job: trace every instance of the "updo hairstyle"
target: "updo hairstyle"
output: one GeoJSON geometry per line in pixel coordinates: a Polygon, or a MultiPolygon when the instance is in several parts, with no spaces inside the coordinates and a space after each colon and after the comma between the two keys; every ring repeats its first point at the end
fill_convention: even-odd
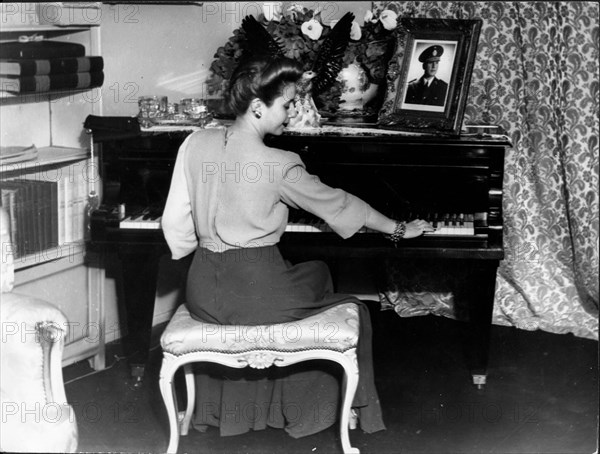
{"type": "Polygon", "coordinates": [[[260,55],[253,55],[241,61],[234,71],[230,80],[228,98],[228,105],[236,116],[244,114],[247,110],[251,101],[255,98],[262,100],[267,106],[271,106],[274,100],[281,95],[286,84],[291,82],[295,84],[301,77],[303,72],[301,64],[292,59],[282,57],[276,58],[260,55]]]}

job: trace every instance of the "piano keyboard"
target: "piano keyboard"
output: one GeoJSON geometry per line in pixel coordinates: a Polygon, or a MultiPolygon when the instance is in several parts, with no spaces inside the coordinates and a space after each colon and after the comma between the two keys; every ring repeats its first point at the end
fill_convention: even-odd
{"type": "Polygon", "coordinates": [[[142,229],[161,230],[161,220],[162,216],[150,213],[150,210],[145,210],[140,213],[125,217],[120,221],[119,226],[120,229],[142,229]]]}
{"type": "MultiPolygon", "coordinates": [[[[474,225],[476,220],[485,220],[487,213],[475,213],[477,214],[455,215],[446,215],[435,221],[430,221],[432,225],[437,229],[433,232],[426,232],[423,236],[475,236],[475,230],[474,225]]],[[[119,222],[119,229],[140,229],[161,230],[161,216],[153,215],[147,210],[140,214],[126,217],[119,222]]],[[[295,222],[289,222],[285,230],[286,232],[303,233],[332,233],[333,231],[327,224],[321,221],[320,222],[302,221],[295,222]]],[[[357,233],[377,233],[374,229],[362,228],[357,233]]]]}
{"type": "MultiPolygon", "coordinates": [[[[436,221],[430,221],[432,225],[437,229],[433,232],[425,232],[424,236],[475,236],[475,220],[485,220],[485,213],[476,213],[478,214],[456,215],[447,215],[436,221]]],[[[329,233],[334,231],[325,223],[321,222],[290,222],[286,227],[286,232],[307,233],[329,233]]],[[[378,233],[377,231],[366,228],[362,228],[356,233],[378,233]]]]}

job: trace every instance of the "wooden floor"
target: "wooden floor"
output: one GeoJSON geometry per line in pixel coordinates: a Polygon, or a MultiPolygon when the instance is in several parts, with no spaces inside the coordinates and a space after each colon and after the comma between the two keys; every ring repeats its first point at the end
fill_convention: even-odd
{"type": "MultiPolygon", "coordinates": [[[[473,388],[464,362],[458,331],[459,322],[439,317],[430,316],[402,319],[391,311],[375,312],[373,323],[375,330],[374,349],[375,369],[387,430],[371,435],[351,430],[351,442],[365,454],[452,453],[594,453],[598,445],[598,342],[566,335],[522,331],[515,328],[493,326],[487,387],[482,391],[473,388]]],[[[94,374],[86,361],[66,367],[64,373],[68,400],[75,409],[78,423],[80,452],[165,452],[168,441],[168,422],[158,387],[158,375],[161,353],[156,339],[144,385],[140,389],[132,388],[120,343],[109,344],[107,354],[109,369],[94,374]]],[[[194,431],[181,439],[180,453],[342,453],[336,427],[306,438],[293,439],[282,430],[271,429],[230,437],[220,437],[216,429],[211,428],[205,433],[194,431]]],[[[164,325],[154,333],[157,340],[164,325]]]]}

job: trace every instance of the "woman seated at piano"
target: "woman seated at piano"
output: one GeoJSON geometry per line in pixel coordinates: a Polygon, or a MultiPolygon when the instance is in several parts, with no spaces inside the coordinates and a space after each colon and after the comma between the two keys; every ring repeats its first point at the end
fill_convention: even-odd
{"type": "MultiPolygon", "coordinates": [[[[329,187],[307,172],[299,154],[266,146],[263,141],[267,134],[280,135],[291,118],[296,115],[293,102],[302,68],[295,60],[254,57],[240,64],[230,79],[229,105],[237,117],[229,128],[200,130],[190,135],[180,147],[162,220],[162,228],[174,260],[194,254],[187,278],[186,303],[193,317],[209,323],[251,325],[290,322],[321,312],[334,305],[352,301],[359,305],[361,319],[358,352],[360,382],[353,404],[361,429],[369,434],[385,429],[373,374],[369,309],[355,297],[333,293],[332,282],[328,268],[323,262],[315,261],[291,265],[282,258],[277,245],[287,225],[289,207],[300,208],[321,218],[341,237],[348,238],[364,227],[381,232],[393,242],[402,241],[435,229],[423,219],[405,223],[390,219],[372,208],[364,201],[341,189],[329,187]]],[[[222,435],[234,435],[271,426],[285,429],[293,437],[308,436],[335,424],[340,394],[338,376],[327,368],[309,370],[299,367],[290,371],[269,371],[250,377],[247,372],[229,374],[227,378],[203,373],[196,376],[198,390],[194,427],[204,431],[207,425],[218,426],[222,435]],[[248,418],[248,408],[261,409],[252,418],[248,418]],[[293,415],[286,414],[286,406],[293,409],[293,415]]]]}

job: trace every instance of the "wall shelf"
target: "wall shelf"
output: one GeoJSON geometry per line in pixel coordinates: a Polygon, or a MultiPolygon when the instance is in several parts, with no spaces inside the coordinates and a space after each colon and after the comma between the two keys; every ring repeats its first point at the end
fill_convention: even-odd
{"type": "Polygon", "coordinates": [[[101,87],[96,87],[92,88],[70,89],[61,90],[57,90],[41,92],[16,93],[4,91],[0,91],[0,99],[17,99],[24,102],[41,102],[45,97],[56,96],[68,96],[73,95],[77,93],[82,93],[91,90],[95,88],[99,89],[101,87]]]}
{"type": "Polygon", "coordinates": [[[0,31],[2,33],[30,33],[43,32],[62,33],[69,34],[80,31],[86,31],[99,26],[99,24],[81,25],[56,25],[46,24],[38,25],[34,24],[29,26],[3,26],[0,31]]]}
{"type": "MultiPolygon", "coordinates": [[[[15,273],[15,292],[46,300],[60,308],[73,326],[98,326],[101,334],[98,338],[69,337],[63,357],[63,365],[85,358],[93,358],[93,367],[101,370],[104,366],[104,313],[102,296],[103,278],[97,271],[98,266],[90,266],[85,240],[87,233],[87,210],[90,194],[95,188],[95,162],[90,159],[90,139],[83,126],[87,115],[102,115],[102,99],[92,101],[86,98],[95,93],[92,88],[28,93],[0,92],[0,124],[2,131],[2,146],[13,150],[5,150],[5,158],[0,160],[0,177],[3,183],[3,201],[9,213],[11,224],[15,273]],[[35,144],[30,153],[20,147],[35,144]]],[[[21,36],[41,36],[48,41],[66,41],[83,45],[87,56],[100,55],[100,24],[73,25],[31,24],[23,23],[0,27],[0,42],[16,41],[21,36]]]]}
{"type": "Polygon", "coordinates": [[[89,149],[66,147],[49,146],[38,148],[38,153],[35,159],[18,162],[8,162],[0,160],[0,174],[11,172],[18,172],[30,169],[37,169],[46,166],[65,163],[82,160],[88,158],[90,153],[89,149]]]}

